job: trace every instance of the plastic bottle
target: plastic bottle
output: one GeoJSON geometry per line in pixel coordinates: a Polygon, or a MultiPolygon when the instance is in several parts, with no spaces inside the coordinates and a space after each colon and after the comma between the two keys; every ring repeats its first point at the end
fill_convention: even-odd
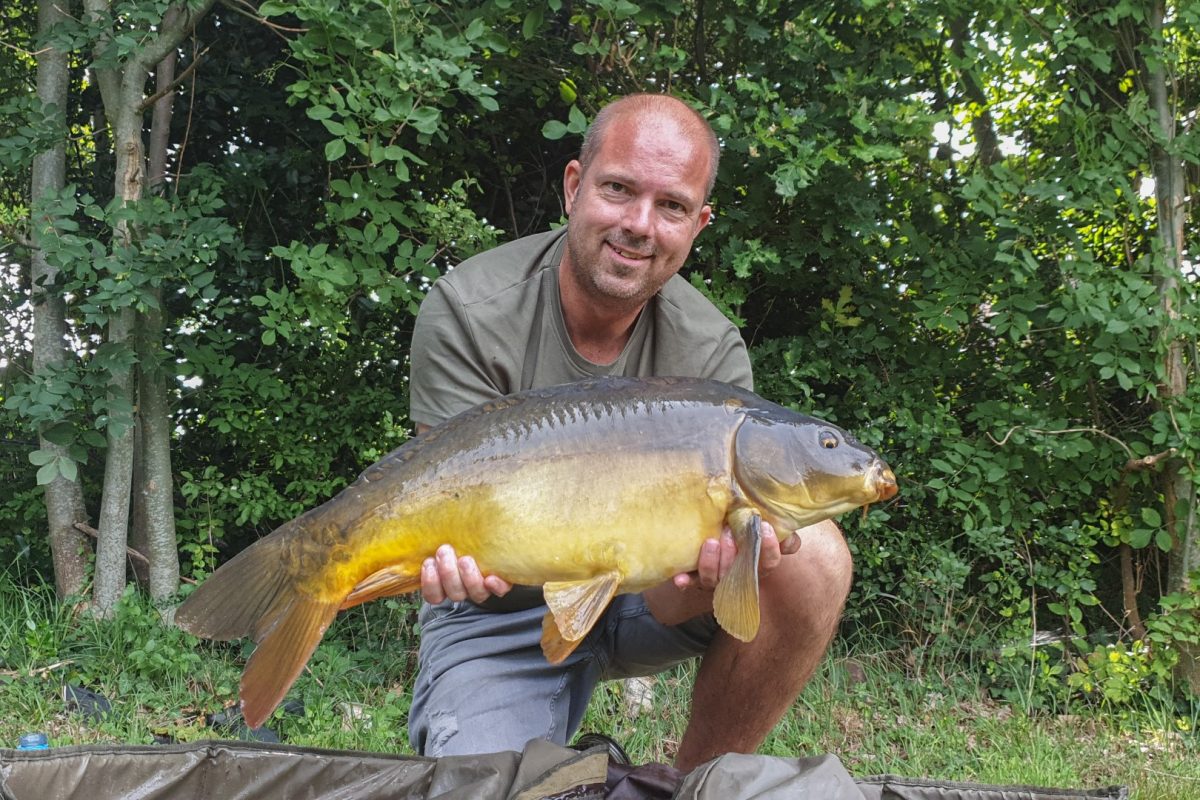
{"type": "Polygon", "coordinates": [[[28,733],[21,736],[18,745],[18,750],[42,750],[49,749],[48,739],[45,733],[38,732],[36,733],[28,733]]]}

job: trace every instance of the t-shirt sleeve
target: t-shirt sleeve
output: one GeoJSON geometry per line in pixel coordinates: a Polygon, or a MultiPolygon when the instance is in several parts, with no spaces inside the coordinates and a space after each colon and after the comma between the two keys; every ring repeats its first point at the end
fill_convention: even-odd
{"type": "Polygon", "coordinates": [[[745,343],[737,329],[730,325],[713,350],[700,377],[722,381],[753,391],[754,386],[751,365],[745,343]]]}
{"type": "Polygon", "coordinates": [[[421,305],[415,324],[410,353],[410,417],[414,423],[432,426],[439,424],[461,412],[503,393],[482,366],[486,361],[481,354],[465,308],[452,285],[445,280],[438,280],[421,305]]]}

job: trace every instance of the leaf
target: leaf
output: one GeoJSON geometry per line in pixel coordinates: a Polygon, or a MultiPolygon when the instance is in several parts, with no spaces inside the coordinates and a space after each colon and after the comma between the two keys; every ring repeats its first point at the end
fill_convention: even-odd
{"type": "Polygon", "coordinates": [[[1174,543],[1169,532],[1164,529],[1159,529],[1155,535],[1155,542],[1158,548],[1164,552],[1169,552],[1172,550],[1174,543]]]}
{"type": "Polygon", "coordinates": [[[577,88],[575,82],[568,77],[560,81],[558,86],[559,90],[559,94],[564,103],[573,104],[577,101],[577,88]]]}
{"type": "Polygon", "coordinates": [[[441,113],[439,109],[429,106],[425,106],[413,110],[409,115],[409,119],[412,124],[420,133],[431,134],[436,132],[441,118],[441,113]]]}
{"type": "Polygon", "coordinates": [[[53,461],[55,457],[54,453],[49,450],[40,449],[32,451],[28,454],[28,459],[30,463],[36,466],[43,466],[53,461]]]}
{"type": "Polygon", "coordinates": [[[1129,330],[1131,326],[1124,320],[1114,318],[1109,320],[1106,326],[1107,333],[1120,334],[1129,330]]]}
{"type": "Polygon", "coordinates": [[[1152,536],[1155,532],[1151,529],[1145,528],[1137,528],[1129,532],[1129,543],[1132,548],[1139,549],[1146,547],[1149,543],[1152,536]]]}
{"type": "Polygon", "coordinates": [[[331,135],[337,137],[342,137],[346,135],[347,131],[347,127],[343,123],[330,119],[321,119],[322,124],[331,135]]]}
{"type": "Polygon", "coordinates": [[[534,6],[525,16],[522,27],[522,35],[527,40],[534,38],[537,34],[542,25],[544,16],[544,9],[539,5],[534,6]]]}
{"type": "Polygon", "coordinates": [[[59,458],[57,462],[59,470],[63,477],[67,480],[72,482],[77,480],[77,464],[73,461],[67,458],[59,458]]]}
{"type": "Polygon", "coordinates": [[[557,120],[550,120],[545,123],[542,129],[542,134],[544,138],[551,140],[558,140],[563,138],[568,131],[567,125],[557,120]]]}
{"type": "Polygon", "coordinates": [[[346,151],[346,142],[340,138],[331,140],[325,145],[325,156],[327,161],[336,161],[345,155],[346,151]]]}
{"type": "Polygon", "coordinates": [[[488,30],[482,17],[476,17],[468,26],[464,35],[468,41],[474,41],[484,34],[488,30]]]}
{"type": "Polygon", "coordinates": [[[75,439],[75,430],[73,425],[68,422],[61,422],[50,426],[42,432],[42,436],[48,441],[54,444],[65,447],[73,443],[75,439]]]}
{"type": "Polygon", "coordinates": [[[59,476],[58,460],[52,460],[40,468],[36,474],[36,483],[40,486],[44,486],[53,482],[59,476]]]}
{"type": "Polygon", "coordinates": [[[1162,526],[1162,517],[1156,509],[1149,507],[1142,507],[1140,511],[1140,515],[1143,521],[1151,528],[1157,528],[1162,526]]]}
{"type": "Polygon", "coordinates": [[[577,105],[572,105],[569,111],[568,118],[568,127],[571,132],[581,134],[585,132],[588,126],[588,122],[586,117],[577,105]]]}

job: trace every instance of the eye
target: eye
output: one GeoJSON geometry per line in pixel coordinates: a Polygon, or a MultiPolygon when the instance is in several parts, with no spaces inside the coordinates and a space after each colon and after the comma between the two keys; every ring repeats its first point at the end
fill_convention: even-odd
{"type": "Polygon", "coordinates": [[[819,442],[821,446],[826,449],[833,449],[839,446],[839,438],[833,431],[826,430],[819,433],[819,442]]]}

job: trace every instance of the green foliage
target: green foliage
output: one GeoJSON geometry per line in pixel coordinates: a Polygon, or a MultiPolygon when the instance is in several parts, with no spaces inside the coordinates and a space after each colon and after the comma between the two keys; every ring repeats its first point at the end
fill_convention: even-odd
{"type": "Polygon", "coordinates": [[[395,306],[414,315],[425,286],[439,275],[434,258],[466,255],[494,243],[494,233],[466,210],[466,193],[472,182],[465,171],[450,186],[429,185],[422,173],[429,162],[419,155],[447,138],[459,116],[498,109],[494,89],[479,80],[475,63],[482,49],[501,45],[478,18],[461,31],[439,19],[441,9],[435,3],[400,5],[369,3],[329,4],[303,2],[294,4],[267,3],[261,9],[266,16],[295,15],[306,31],[289,43],[302,77],[288,85],[289,100],[324,127],[329,136],[323,149],[330,173],[323,218],[314,228],[327,241],[298,241],[272,248],[272,254],[287,261],[298,282],[296,289],[270,288],[251,299],[263,311],[263,344],[292,336],[297,325],[316,324],[338,333],[344,330],[343,306],[355,297],[373,305],[395,306]]]}
{"type": "Polygon", "coordinates": [[[0,493],[0,573],[24,582],[35,583],[52,578],[53,574],[48,543],[44,534],[46,526],[46,511],[41,488],[36,485],[34,473],[26,457],[32,443],[25,430],[4,424],[5,417],[0,414],[0,484],[5,488],[0,493]]]}
{"type": "Polygon", "coordinates": [[[1145,697],[1147,693],[1169,685],[1177,658],[1156,657],[1155,652],[1141,641],[1136,640],[1128,647],[1113,644],[1097,647],[1084,657],[1076,660],[1075,670],[1068,678],[1068,685],[1088,695],[1098,696],[1104,705],[1122,706],[1145,697]]]}
{"type": "Polygon", "coordinates": [[[95,666],[80,669],[80,677],[87,683],[97,683],[104,675],[106,685],[120,695],[136,695],[142,686],[161,686],[188,676],[203,673],[204,660],[196,638],[172,626],[164,626],[158,611],[139,597],[133,586],[127,589],[112,621],[101,624],[96,640],[109,642],[110,651],[101,650],[91,654],[96,660],[95,666]],[[110,682],[114,663],[121,665],[115,681],[110,682]]]}
{"type": "MultiPolygon", "coordinates": [[[[687,277],[745,330],[761,394],[843,424],[892,462],[902,489],[895,501],[843,522],[858,566],[846,627],[989,665],[993,691],[1037,708],[1063,705],[1086,676],[1113,695],[1155,683],[1167,659],[1196,635],[1186,598],[1141,597],[1151,651],[1110,667],[1108,652],[1137,653],[1112,622],[1123,618],[1116,550],[1130,545],[1137,568],[1152,575],[1172,558],[1190,497],[1170,509],[1155,471],[1170,457],[1195,482],[1198,405],[1193,347],[1184,355],[1189,394],[1164,402],[1165,350],[1200,334],[1194,275],[1172,275],[1158,241],[1159,210],[1148,182],[1164,135],[1145,82],[1146,64],[1166,63],[1177,78],[1179,109],[1195,108],[1195,9],[1174,3],[1159,37],[1135,3],[1089,10],[1068,4],[857,2],[839,5],[739,0],[652,0],[318,3],[264,3],[281,36],[221,7],[197,31],[198,46],[218,43],[178,102],[173,141],[184,142],[169,192],[122,209],[96,199],[111,167],[97,151],[81,81],[70,118],[79,148],[71,163],[73,188],[38,207],[53,231],[49,252],[63,274],[61,286],[23,289],[66,293],[80,359],[68,368],[4,388],[12,498],[0,497],[0,556],[40,552],[31,515],[37,483],[98,468],[104,424],[129,418],[132,409],[107,405],[103,388],[111,371],[133,359],[132,349],[102,344],[102,325],[117,310],[162,305],[173,390],[180,545],[196,578],[246,543],[329,496],[405,438],[406,350],[414,312],[431,280],[473,252],[562,220],[561,175],[594,111],[624,91],[671,90],[710,119],[723,145],[711,226],[698,239],[687,277]],[[61,459],[27,445],[35,425],[69,452],[61,459]],[[1031,648],[1024,645],[1040,629],[1089,644],[1031,648]],[[141,232],[128,247],[115,247],[108,232],[123,224],[141,232]]],[[[20,101],[30,67],[6,51],[0,61],[0,101],[21,116],[14,139],[0,144],[0,163],[25,170],[42,113],[20,101]]],[[[150,6],[124,3],[106,57],[128,51],[150,6]]],[[[1200,156],[1196,127],[1180,123],[1171,151],[1194,172],[1200,156]]],[[[322,654],[328,674],[363,668],[322,654]]]]}
{"type": "Polygon", "coordinates": [[[229,313],[232,299],[219,297],[213,284],[218,253],[233,240],[234,228],[214,214],[222,207],[221,181],[204,169],[190,176],[188,193],[172,202],[158,196],[124,204],[114,201],[103,207],[71,185],[56,195],[41,199],[34,212],[47,223],[42,235],[44,256],[61,272],[59,285],[39,287],[39,291],[58,292],[77,298],[78,333],[100,343],[79,354],[82,358],[21,384],[5,400],[5,408],[15,412],[48,440],[67,449],[64,457],[42,449],[29,452],[30,463],[38,467],[37,484],[48,484],[60,474],[72,481],[87,462],[89,449],[104,449],[104,432],[112,424],[119,432],[134,423],[132,406],[109,396],[105,390],[114,371],[129,367],[137,360],[130,343],[103,342],[103,332],[113,315],[125,308],[158,308],[162,289],[168,285],[198,313],[219,320],[229,313]],[[105,232],[125,225],[143,232],[130,243],[122,246],[105,240],[105,232]]]}
{"type": "Polygon", "coordinates": [[[1161,610],[1146,620],[1146,640],[1098,645],[1073,661],[1074,669],[1067,678],[1067,684],[1088,699],[1094,699],[1104,708],[1128,714],[1130,708],[1143,708],[1148,698],[1169,704],[1175,694],[1175,670],[1184,648],[1200,645],[1200,598],[1194,593],[1188,594],[1176,593],[1161,597],[1161,610]]]}
{"type": "Polygon", "coordinates": [[[47,149],[66,135],[59,125],[53,109],[47,108],[37,100],[36,95],[28,94],[0,103],[0,123],[6,133],[0,136],[0,176],[22,175],[35,155],[47,149]]]}

